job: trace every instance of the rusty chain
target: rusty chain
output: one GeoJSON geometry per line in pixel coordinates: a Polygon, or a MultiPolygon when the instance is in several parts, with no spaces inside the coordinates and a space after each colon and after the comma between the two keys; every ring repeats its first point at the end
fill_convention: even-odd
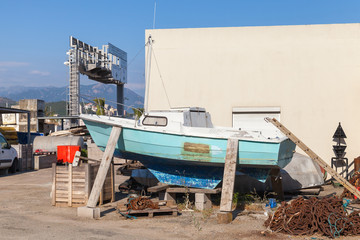
{"type": "MultiPolygon", "coordinates": [[[[360,187],[360,172],[355,172],[350,179],[349,182],[351,184],[356,188],[360,187]]],[[[345,188],[342,194],[341,193],[341,198],[347,198],[352,199],[354,198],[353,194],[349,193],[351,192],[345,188]]]]}
{"type": "Polygon", "coordinates": [[[274,214],[265,221],[265,226],[276,232],[280,232],[293,235],[310,235],[316,232],[333,238],[342,235],[347,236],[360,234],[360,217],[359,215],[360,211],[355,211],[349,214],[344,210],[343,203],[341,199],[337,197],[330,197],[319,199],[314,197],[306,200],[302,196],[288,203],[282,202],[280,207],[276,210],[274,214]]]}
{"type": "Polygon", "coordinates": [[[127,209],[130,210],[142,210],[148,208],[155,209],[159,209],[159,207],[157,203],[152,202],[149,198],[140,196],[136,198],[129,198],[128,204],[127,205],[127,209]]]}

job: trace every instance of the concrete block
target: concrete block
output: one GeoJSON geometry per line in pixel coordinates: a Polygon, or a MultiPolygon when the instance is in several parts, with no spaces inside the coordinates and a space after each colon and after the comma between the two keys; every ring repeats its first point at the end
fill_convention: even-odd
{"type": "Polygon", "coordinates": [[[52,163],[57,163],[57,158],[56,154],[53,154],[49,155],[40,155],[34,156],[34,170],[40,170],[38,169],[48,168],[52,167],[52,163]]]}
{"type": "Polygon", "coordinates": [[[78,217],[82,217],[90,219],[99,219],[100,217],[100,208],[92,208],[85,206],[83,207],[78,207],[77,210],[77,215],[78,217]]]}
{"type": "Polygon", "coordinates": [[[201,210],[209,209],[212,208],[212,203],[209,194],[201,193],[195,193],[195,205],[196,209],[201,210]]]}
{"type": "Polygon", "coordinates": [[[232,222],[233,216],[232,217],[232,212],[219,212],[217,215],[217,223],[220,224],[228,224],[232,222]]]}
{"type": "Polygon", "coordinates": [[[211,201],[206,201],[208,202],[195,202],[195,205],[196,209],[203,211],[203,210],[210,209],[212,208],[212,204],[211,201]]]}
{"type": "Polygon", "coordinates": [[[209,194],[201,193],[195,193],[195,202],[201,202],[212,201],[210,200],[210,196],[209,194]]]}
{"type": "Polygon", "coordinates": [[[176,193],[171,193],[165,192],[164,200],[171,200],[176,202],[176,193]]]}

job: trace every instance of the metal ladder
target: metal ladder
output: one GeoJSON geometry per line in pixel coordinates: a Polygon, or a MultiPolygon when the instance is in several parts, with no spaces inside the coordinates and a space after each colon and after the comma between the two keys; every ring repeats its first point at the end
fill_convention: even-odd
{"type": "Polygon", "coordinates": [[[271,123],[275,126],[291,140],[306,153],[309,157],[323,168],[334,178],[340,183],[348,190],[354,195],[360,198],[360,192],[344,178],[333,169],[323,160],[315,153],[301,141],[290,131],[278,121],[274,118],[265,118],[266,121],[271,123]]]}

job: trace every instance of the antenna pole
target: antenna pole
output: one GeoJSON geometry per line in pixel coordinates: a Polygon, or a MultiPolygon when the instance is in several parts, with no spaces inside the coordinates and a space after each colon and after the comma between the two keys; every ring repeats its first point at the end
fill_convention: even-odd
{"type": "Polygon", "coordinates": [[[154,11],[153,24],[153,29],[155,29],[155,25],[156,13],[156,2],[155,0],[154,7],[154,11]]]}

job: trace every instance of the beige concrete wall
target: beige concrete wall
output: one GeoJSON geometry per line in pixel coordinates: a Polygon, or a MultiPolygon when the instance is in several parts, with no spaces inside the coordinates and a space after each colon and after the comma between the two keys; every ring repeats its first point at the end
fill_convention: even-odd
{"type": "Polygon", "coordinates": [[[332,24],[330,25],[317,25],[223,28],[146,30],[146,39],[150,33],[154,41],[153,45],[154,53],[151,64],[151,75],[149,93],[149,109],[166,109],[170,107],[191,106],[205,107],[211,114],[215,125],[232,126],[232,107],[255,107],[272,106],[281,107],[281,121],[320,156],[329,162],[332,155],[332,136],[340,121],[347,136],[347,157],[351,159],[360,155],[360,113],[359,109],[360,97],[360,24],[332,24]],[[169,98],[169,106],[164,88],[169,98]],[[159,68],[163,80],[162,82],[158,69],[159,68]]]}

